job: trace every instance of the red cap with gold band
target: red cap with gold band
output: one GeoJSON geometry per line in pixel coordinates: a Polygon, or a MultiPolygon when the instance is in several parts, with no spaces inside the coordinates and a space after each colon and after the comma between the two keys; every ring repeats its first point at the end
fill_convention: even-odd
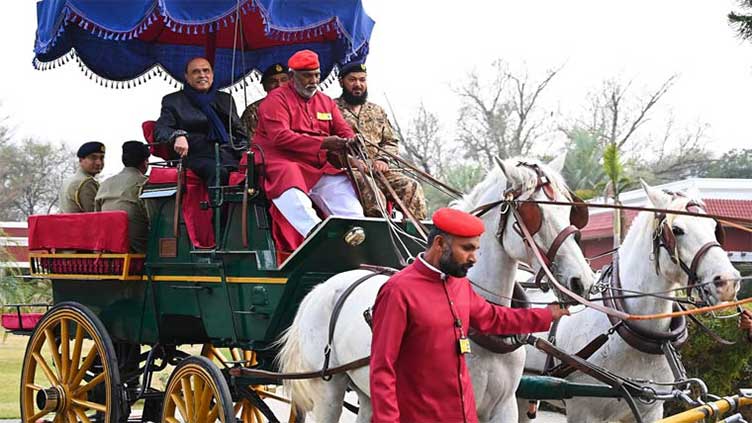
{"type": "Polygon", "coordinates": [[[320,67],[318,55],[314,52],[310,50],[302,50],[293,54],[288,61],[288,67],[293,70],[302,71],[312,70],[319,69],[320,67]]]}
{"type": "Polygon", "coordinates": [[[449,208],[440,208],[433,214],[432,219],[435,227],[440,230],[454,236],[463,237],[473,237],[480,236],[484,231],[483,221],[476,216],[460,210],[449,208]]]}

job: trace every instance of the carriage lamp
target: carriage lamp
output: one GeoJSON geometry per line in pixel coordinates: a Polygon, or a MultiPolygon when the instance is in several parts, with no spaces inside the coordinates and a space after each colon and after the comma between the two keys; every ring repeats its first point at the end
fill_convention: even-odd
{"type": "Polygon", "coordinates": [[[343,238],[345,242],[349,245],[354,247],[360,245],[365,241],[366,237],[364,229],[361,227],[357,226],[352,228],[346,232],[343,238]]]}

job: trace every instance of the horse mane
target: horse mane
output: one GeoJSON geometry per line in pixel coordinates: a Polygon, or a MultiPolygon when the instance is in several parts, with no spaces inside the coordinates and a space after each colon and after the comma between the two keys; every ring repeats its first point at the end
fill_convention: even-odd
{"type": "Polygon", "coordinates": [[[517,188],[521,187],[526,192],[533,191],[538,181],[536,173],[527,167],[520,167],[516,166],[521,162],[538,165],[543,172],[548,177],[556,192],[563,193],[569,192],[566,183],[561,175],[546,164],[536,159],[520,157],[515,157],[503,161],[505,168],[511,174],[505,176],[498,165],[494,165],[481,182],[480,182],[467,194],[460,199],[453,201],[450,206],[465,211],[469,211],[481,204],[490,191],[495,190],[498,194],[499,200],[507,186],[506,177],[507,176],[512,180],[513,187],[517,188]]]}

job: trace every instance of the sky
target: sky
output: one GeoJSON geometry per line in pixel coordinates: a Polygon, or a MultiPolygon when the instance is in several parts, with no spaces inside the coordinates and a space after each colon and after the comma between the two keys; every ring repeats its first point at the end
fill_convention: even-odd
{"type": "MultiPolygon", "coordinates": [[[[488,78],[493,60],[504,59],[514,71],[527,71],[533,80],[554,68],[563,68],[541,97],[541,106],[556,119],[573,119],[583,114],[588,94],[597,90],[605,80],[633,81],[630,90],[636,95],[645,94],[675,73],[679,78],[643,131],[657,131],[672,116],[678,129],[707,123],[706,136],[716,154],[732,148],[750,148],[748,99],[752,97],[752,42],[741,41],[727,23],[726,13],[737,8],[736,0],[568,0],[485,1],[363,0],[366,11],[376,21],[368,60],[370,100],[383,105],[387,95],[404,130],[420,102],[439,117],[445,138],[449,141],[456,126],[459,104],[453,89],[463,84],[469,72],[476,71],[488,78]]],[[[32,67],[34,34],[36,26],[35,0],[5,0],[0,3],[0,32],[4,56],[0,81],[0,116],[7,115],[15,138],[32,137],[69,144],[74,150],[83,141],[98,139],[106,143],[109,151],[119,152],[122,141],[142,138],[140,122],[158,118],[161,97],[174,89],[165,82],[154,79],[132,90],[107,89],[84,77],[74,62],[43,73],[32,67]]],[[[115,174],[121,167],[119,157],[109,157],[103,175],[115,174]]],[[[260,86],[248,91],[249,102],[261,96],[260,86]]],[[[340,88],[335,84],[326,93],[338,97],[340,88]]],[[[245,100],[240,92],[235,98],[241,110],[245,100]]],[[[552,148],[564,148],[555,142],[552,148]]]]}

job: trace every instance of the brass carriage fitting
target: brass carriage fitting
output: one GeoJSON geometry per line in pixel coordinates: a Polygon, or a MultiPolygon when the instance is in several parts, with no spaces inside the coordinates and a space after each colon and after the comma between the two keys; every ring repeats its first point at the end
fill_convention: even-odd
{"type": "Polygon", "coordinates": [[[64,402],[64,398],[62,392],[56,387],[51,387],[53,388],[42,389],[38,392],[36,398],[37,408],[44,411],[49,412],[57,411],[64,402]]]}
{"type": "Polygon", "coordinates": [[[364,229],[361,227],[357,226],[352,228],[346,232],[343,238],[345,242],[349,245],[354,247],[360,245],[365,241],[366,237],[364,229]]]}

